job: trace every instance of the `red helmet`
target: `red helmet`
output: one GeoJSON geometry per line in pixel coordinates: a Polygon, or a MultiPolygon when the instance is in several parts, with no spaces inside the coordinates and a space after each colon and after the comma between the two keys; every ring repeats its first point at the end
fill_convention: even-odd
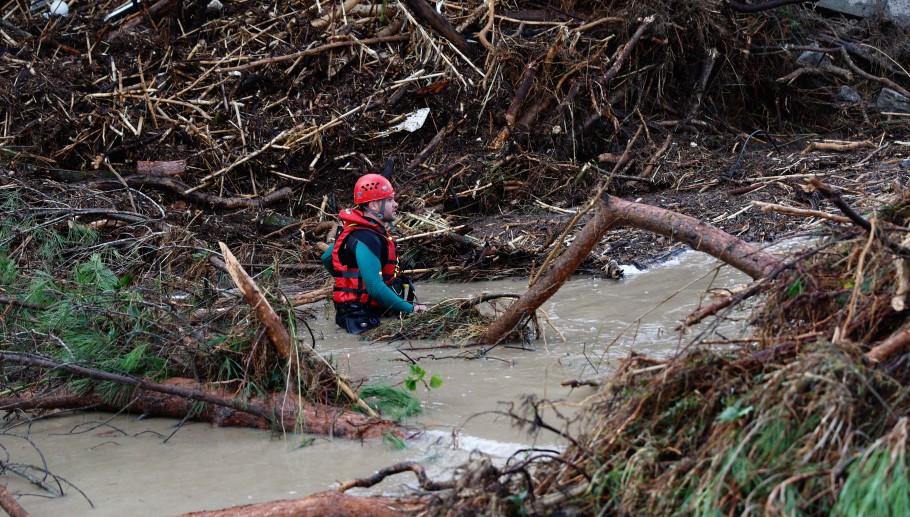
{"type": "Polygon", "coordinates": [[[391,197],[395,195],[393,188],[388,179],[378,174],[366,174],[358,179],[355,185],[354,192],[354,202],[357,206],[372,201],[379,200],[391,197]]]}

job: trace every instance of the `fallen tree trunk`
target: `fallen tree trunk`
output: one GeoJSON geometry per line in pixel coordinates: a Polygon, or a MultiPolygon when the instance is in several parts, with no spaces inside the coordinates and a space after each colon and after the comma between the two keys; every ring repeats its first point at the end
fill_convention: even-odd
{"type": "Polygon", "coordinates": [[[708,253],[756,279],[765,276],[782,264],[779,259],[719,229],[692,217],[649,205],[632,202],[606,195],[597,202],[599,209],[579,233],[568,248],[536,283],[489,326],[480,341],[487,344],[496,343],[518,326],[558,290],[590,252],[606,231],[615,225],[622,224],[651,231],[686,243],[694,249],[708,253]]]}
{"type": "Polygon", "coordinates": [[[306,517],[360,517],[366,515],[374,517],[394,517],[410,514],[420,507],[415,500],[397,500],[385,497],[359,497],[346,495],[336,491],[324,491],[302,499],[249,504],[221,510],[196,512],[185,514],[180,517],[274,517],[283,516],[306,517]]]}
{"type": "Polygon", "coordinates": [[[183,378],[173,378],[159,384],[146,381],[135,389],[127,405],[109,402],[96,392],[81,394],[64,390],[47,393],[30,391],[14,393],[0,397],[0,411],[65,409],[80,408],[114,412],[125,410],[154,416],[182,419],[191,414],[194,420],[212,423],[215,427],[247,427],[263,429],[277,429],[350,438],[380,438],[384,432],[396,429],[397,425],[392,422],[371,419],[361,414],[309,403],[289,393],[274,394],[242,403],[233,399],[231,394],[219,388],[210,388],[206,391],[199,390],[195,380],[183,378]],[[187,392],[205,393],[205,398],[187,396],[187,392]],[[229,406],[219,405],[218,400],[234,402],[229,406]],[[200,410],[196,400],[207,402],[200,410]]]}

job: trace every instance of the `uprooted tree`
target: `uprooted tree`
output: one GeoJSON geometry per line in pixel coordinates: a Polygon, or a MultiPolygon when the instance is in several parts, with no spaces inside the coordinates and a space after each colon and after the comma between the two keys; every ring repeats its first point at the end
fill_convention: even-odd
{"type": "Polygon", "coordinates": [[[607,230],[616,225],[625,225],[646,229],[688,244],[694,249],[708,253],[757,279],[765,276],[781,266],[781,260],[745,242],[694,218],[656,207],[627,201],[613,196],[604,196],[605,199],[596,199],[594,214],[565,251],[519,299],[514,302],[492,323],[479,340],[487,344],[497,343],[517,327],[532,317],[537,308],[553,295],[570,276],[607,230]]]}

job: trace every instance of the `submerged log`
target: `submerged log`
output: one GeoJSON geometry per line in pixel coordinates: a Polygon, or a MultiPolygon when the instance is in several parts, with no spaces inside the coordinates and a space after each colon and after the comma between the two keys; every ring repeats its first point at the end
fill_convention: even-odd
{"type": "Polygon", "coordinates": [[[544,275],[487,328],[480,341],[487,344],[495,344],[520,324],[557,291],[589,253],[607,230],[617,224],[623,224],[657,233],[686,243],[694,249],[708,253],[756,279],[766,276],[782,264],[779,259],[717,228],[692,217],[649,205],[627,201],[616,197],[604,195],[598,203],[599,209],[579,233],[570,246],[544,275]]]}
{"type": "Polygon", "coordinates": [[[324,491],[302,499],[249,504],[221,510],[196,512],[185,514],[180,517],[275,517],[284,516],[307,517],[359,517],[367,515],[374,517],[393,517],[410,514],[420,506],[413,500],[397,500],[385,497],[359,497],[347,495],[334,491],[324,491]]]}
{"type": "MultiPolygon", "coordinates": [[[[0,411],[69,409],[76,408],[113,412],[128,411],[151,416],[182,419],[191,414],[193,420],[212,423],[215,427],[245,427],[263,429],[277,429],[290,432],[303,432],[356,439],[380,438],[383,433],[399,428],[394,422],[371,419],[361,414],[307,402],[293,394],[285,393],[271,394],[263,398],[254,398],[243,404],[243,408],[219,406],[209,403],[200,407],[194,399],[179,394],[153,391],[149,385],[142,385],[135,389],[128,404],[119,404],[106,400],[96,392],[82,394],[61,390],[50,393],[20,392],[0,397],[0,411]]],[[[201,391],[216,399],[233,400],[232,395],[220,388],[210,387],[200,390],[197,381],[184,378],[171,378],[160,384],[181,391],[201,391]]]]}

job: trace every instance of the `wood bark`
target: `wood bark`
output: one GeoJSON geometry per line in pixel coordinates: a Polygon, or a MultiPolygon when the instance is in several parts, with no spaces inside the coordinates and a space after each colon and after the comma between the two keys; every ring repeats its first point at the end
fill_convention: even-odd
{"type": "Polygon", "coordinates": [[[424,0],[403,0],[403,2],[409,9],[416,19],[429,26],[432,30],[452,43],[460,51],[467,57],[470,58],[473,52],[467,41],[466,37],[456,30],[446,19],[424,0]]]}
{"type": "Polygon", "coordinates": [[[282,358],[287,359],[291,357],[291,341],[290,336],[276,313],[258,286],[246,272],[229,249],[223,242],[219,243],[228,272],[236,286],[239,288],[247,302],[254,310],[258,318],[266,327],[266,331],[282,358]]]}
{"type": "Polygon", "coordinates": [[[171,161],[136,161],[136,174],[151,176],[182,177],[186,169],[186,160],[175,160],[171,161]]]}
{"type": "Polygon", "coordinates": [[[181,517],[322,517],[330,516],[335,517],[393,517],[411,514],[412,511],[419,508],[418,503],[412,500],[399,500],[383,497],[359,497],[343,494],[336,491],[327,491],[311,495],[302,499],[249,504],[221,510],[196,512],[185,514],[181,517]]]}
{"type": "Polygon", "coordinates": [[[328,299],[333,293],[333,287],[331,286],[313,290],[294,295],[289,298],[291,305],[295,307],[318,302],[328,299]]]}
{"type": "Polygon", "coordinates": [[[0,509],[2,509],[11,517],[29,517],[29,514],[8,491],[4,485],[0,485],[0,509]]]}
{"type": "MultiPolygon", "coordinates": [[[[292,195],[294,191],[291,187],[282,187],[270,193],[257,198],[235,197],[223,197],[197,192],[190,192],[191,186],[170,177],[137,175],[123,177],[124,182],[130,187],[134,188],[149,187],[164,189],[173,192],[182,199],[202,205],[206,205],[216,208],[230,209],[247,208],[261,208],[270,206],[286,199],[292,195]]],[[[124,185],[117,179],[101,179],[83,183],[87,188],[108,189],[118,189],[124,185]]]]}
{"type": "Polygon", "coordinates": [[[760,278],[769,274],[782,264],[779,259],[719,229],[694,218],[653,206],[628,201],[611,196],[598,201],[598,210],[578,234],[569,247],[537,282],[492,323],[480,339],[482,343],[493,344],[498,342],[521,323],[557,291],[585,258],[607,230],[617,224],[622,224],[651,231],[684,242],[693,248],[710,254],[754,278],[760,278]]]}
{"type": "Polygon", "coordinates": [[[538,62],[535,60],[528,64],[519,83],[512,101],[505,114],[506,125],[502,128],[491,146],[494,149],[498,149],[508,140],[517,119],[518,113],[521,107],[525,102],[538,71],[538,62]]]}
{"type": "MultiPolygon", "coordinates": [[[[193,399],[174,392],[190,390],[204,392],[214,398],[233,401],[232,394],[216,387],[207,387],[199,391],[196,380],[172,377],[159,385],[175,389],[170,393],[154,391],[147,385],[140,386],[133,392],[131,401],[126,407],[127,411],[151,416],[181,419],[191,414],[196,421],[209,422],[218,427],[245,427],[263,429],[277,429],[356,439],[371,439],[380,438],[384,432],[393,431],[399,428],[394,422],[371,419],[364,415],[304,401],[293,394],[281,393],[254,399],[242,404],[243,408],[216,406],[212,403],[199,408],[193,399]]],[[[0,397],[0,410],[6,411],[21,410],[44,410],[81,408],[113,412],[123,411],[124,406],[106,401],[97,393],[80,394],[64,391],[51,393],[21,392],[0,397]]]]}
{"type": "Polygon", "coordinates": [[[874,363],[878,363],[885,360],[893,355],[910,347],[910,329],[904,329],[888,338],[865,354],[866,359],[874,363]]]}

